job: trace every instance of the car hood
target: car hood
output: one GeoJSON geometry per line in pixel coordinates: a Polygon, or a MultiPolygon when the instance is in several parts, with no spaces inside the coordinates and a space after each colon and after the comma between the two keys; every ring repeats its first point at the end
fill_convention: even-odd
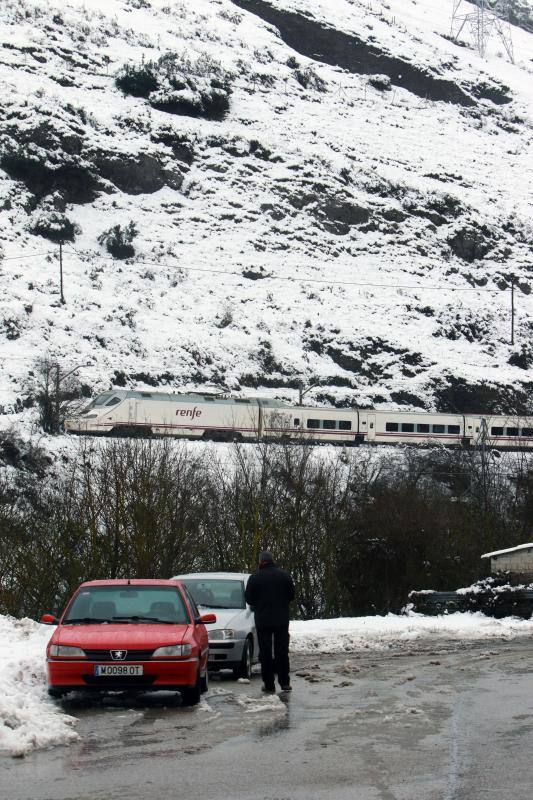
{"type": "Polygon", "coordinates": [[[250,627],[250,623],[246,623],[247,613],[245,609],[232,609],[210,608],[200,607],[201,613],[215,613],[216,617],[216,623],[207,626],[208,634],[212,630],[227,628],[232,628],[238,630],[250,627]]]}
{"type": "Polygon", "coordinates": [[[173,625],[152,623],[112,623],[108,624],[93,624],[87,625],[79,624],[60,626],[52,640],[54,644],[77,646],[83,649],[108,649],[117,647],[127,649],[154,649],[158,647],[182,643],[184,637],[189,626],[184,624],[173,625]]]}

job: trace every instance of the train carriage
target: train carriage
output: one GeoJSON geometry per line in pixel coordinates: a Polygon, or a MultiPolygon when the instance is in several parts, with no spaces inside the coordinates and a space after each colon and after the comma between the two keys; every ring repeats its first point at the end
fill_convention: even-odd
{"type": "Polygon", "coordinates": [[[267,439],[275,439],[322,443],[353,444],[362,441],[359,432],[359,415],[356,410],[298,406],[281,406],[264,409],[262,436],[267,439]]]}
{"type": "Polygon", "coordinates": [[[464,417],[460,415],[435,414],[420,412],[401,412],[368,411],[360,413],[360,424],[365,433],[365,441],[380,444],[392,444],[403,443],[412,444],[429,443],[452,445],[459,445],[463,443],[464,437],[464,417]]]}
{"type": "Polygon", "coordinates": [[[260,407],[257,401],[239,398],[234,400],[209,395],[127,391],[120,390],[102,394],[93,401],[80,416],[66,421],[65,427],[68,432],[122,435],[169,435],[174,437],[224,439],[240,438],[253,440],[257,438],[260,427],[260,407]]]}

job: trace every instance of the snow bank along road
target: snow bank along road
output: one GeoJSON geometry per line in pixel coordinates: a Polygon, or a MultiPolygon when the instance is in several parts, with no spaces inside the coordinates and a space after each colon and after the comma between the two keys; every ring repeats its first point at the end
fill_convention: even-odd
{"type": "Polygon", "coordinates": [[[246,685],[221,678],[212,680],[208,699],[195,709],[182,709],[173,695],[148,694],[133,699],[118,695],[99,701],[74,698],[64,702],[63,709],[77,718],[78,741],[66,746],[30,752],[25,759],[0,758],[1,797],[10,800],[107,800],[111,797],[145,800],[150,797],[192,793],[215,800],[439,800],[530,799],[533,704],[530,672],[533,650],[530,637],[510,641],[460,642],[421,637],[397,650],[358,650],[350,654],[293,654],[293,695],[261,697],[258,677],[246,685]]]}
{"type": "MultiPolygon", "coordinates": [[[[44,650],[52,631],[48,626],[40,625],[28,619],[21,620],[0,616],[0,677],[4,694],[0,699],[0,751],[15,756],[22,756],[33,750],[76,741],[79,735],[74,728],[77,719],[71,715],[63,713],[61,706],[48,699],[45,682],[44,650]]],[[[533,623],[516,619],[495,620],[479,614],[457,614],[441,617],[426,617],[416,614],[397,616],[392,614],[385,617],[369,617],[295,622],[291,624],[292,653],[313,654],[346,653],[362,650],[386,652],[418,641],[443,639],[458,640],[507,639],[533,633],[533,623]]]]}

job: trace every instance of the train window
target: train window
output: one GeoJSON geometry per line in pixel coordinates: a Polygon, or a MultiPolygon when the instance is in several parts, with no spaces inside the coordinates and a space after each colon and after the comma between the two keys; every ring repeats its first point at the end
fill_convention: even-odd
{"type": "Polygon", "coordinates": [[[417,424],[416,428],[417,432],[422,433],[428,433],[430,432],[430,428],[429,424],[417,424]]]}
{"type": "Polygon", "coordinates": [[[294,425],[294,427],[299,427],[300,423],[300,419],[299,418],[295,418],[293,423],[294,425]]]}
{"type": "Polygon", "coordinates": [[[203,397],[204,401],[211,402],[215,402],[215,398],[210,396],[205,396],[203,397]]]}
{"type": "Polygon", "coordinates": [[[336,421],[334,420],[324,420],[323,419],[322,424],[323,429],[333,430],[336,429],[336,421]]]}
{"type": "Polygon", "coordinates": [[[440,434],[445,433],[445,426],[441,424],[436,424],[432,425],[432,432],[435,433],[440,434]]]}
{"type": "Polygon", "coordinates": [[[352,425],[351,421],[341,420],[339,422],[339,429],[342,430],[350,430],[352,429],[352,425]]]}
{"type": "Polygon", "coordinates": [[[95,399],[92,405],[97,406],[104,405],[111,396],[110,394],[103,394],[105,395],[101,395],[95,399]]]}
{"type": "Polygon", "coordinates": [[[308,419],[307,422],[307,428],[311,428],[313,429],[320,428],[320,420],[316,419],[308,419]]]}
{"type": "Polygon", "coordinates": [[[234,400],[236,403],[245,404],[249,404],[251,400],[247,399],[240,399],[238,398],[234,400]]]}
{"type": "Polygon", "coordinates": [[[517,437],[519,434],[519,429],[516,427],[507,427],[506,430],[506,435],[512,437],[517,437]]]}
{"type": "Polygon", "coordinates": [[[460,426],[456,425],[448,425],[447,430],[448,434],[460,434],[460,426]]]}
{"type": "Polygon", "coordinates": [[[395,432],[399,431],[399,427],[398,423],[388,422],[386,422],[386,431],[389,432],[395,432]]]}
{"type": "Polygon", "coordinates": [[[403,423],[402,422],[401,427],[402,432],[414,432],[414,423],[403,423]]]}
{"type": "Polygon", "coordinates": [[[107,407],[115,405],[121,402],[121,398],[119,397],[114,397],[105,404],[106,406],[107,407]]]}
{"type": "Polygon", "coordinates": [[[521,431],[521,435],[525,437],[533,437],[533,428],[522,428],[521,431]]]}
{"type": "Polygon", "coordinates": [[[503,436],[504,432],[504,431],[503,427],[496,426],[498,427],[491,427],[491,435],[494,436],[503,436]]]}

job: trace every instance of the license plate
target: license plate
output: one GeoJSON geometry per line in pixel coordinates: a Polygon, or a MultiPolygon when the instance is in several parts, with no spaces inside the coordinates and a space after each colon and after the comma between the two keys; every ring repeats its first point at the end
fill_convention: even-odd
{"type": "Polygon", "coordinates": [[[101,676],[143,676],[143,665],[107,664],[104,665],[94,665],[94,676],[100,677],[101,676]]]}

